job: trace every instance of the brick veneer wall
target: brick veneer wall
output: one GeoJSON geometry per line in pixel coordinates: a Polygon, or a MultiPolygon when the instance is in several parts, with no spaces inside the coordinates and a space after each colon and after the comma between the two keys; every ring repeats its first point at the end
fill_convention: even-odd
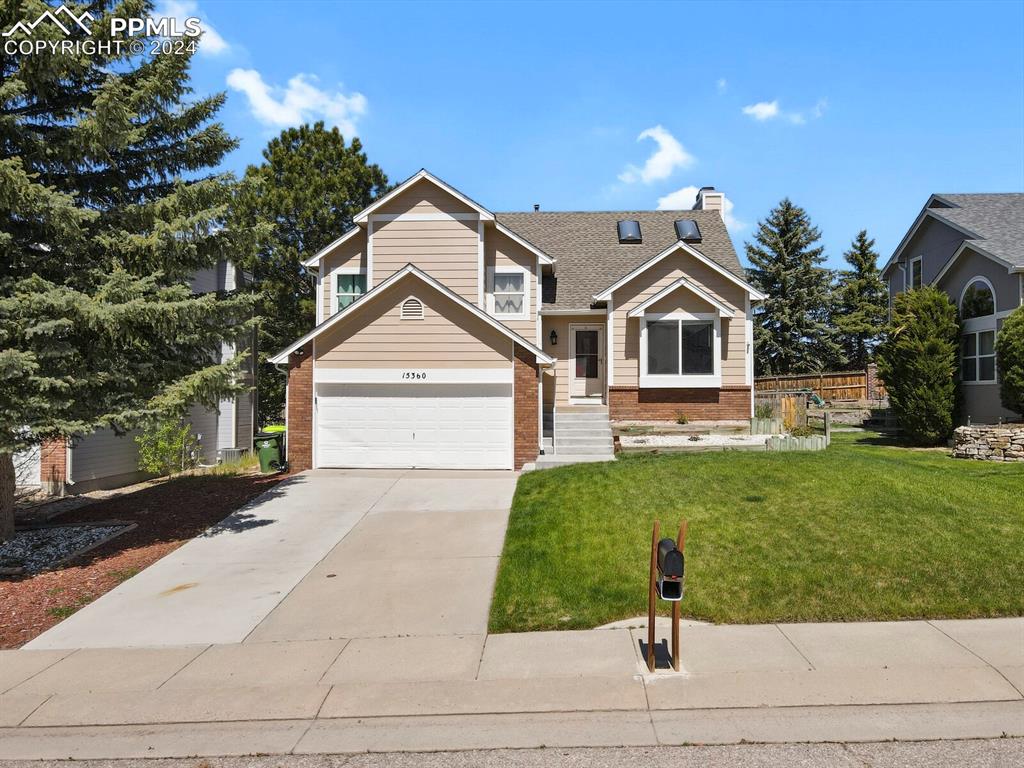
{"type": "Polygon", "coordinates": [[[45,492],[53,494],[63,494],[67,477],[67,439],[60,438],[46,441],[40,447],[40,468],[41,486],[45,492]]]}
{"type": "Polygon", "coordinates": [[[735,386],[716,389],[693,388],[689,389],[654,389],[623,386],[609,387],[609,411],[611,420],[675,420],[681,412],[690,420],[748,420],[751,416],[751,389],[746,386],[735,386]]]}
{"type": "Polygon", "coordinates": [[[312,346],[310,343],[301,349],[302,354],[294,353],[289,358],[287,399],[287,460],[292,471],[302,471],[312,468],[312,424],[313,370],[312,346]]]}
{"type": "Polygon", "coordinates": [[[525,463],[537,460],[539,441],[538,408],[538,368],[535,355],[515,344],[513,397],[514,419],[514,469],[520,470],[525,463]]]}

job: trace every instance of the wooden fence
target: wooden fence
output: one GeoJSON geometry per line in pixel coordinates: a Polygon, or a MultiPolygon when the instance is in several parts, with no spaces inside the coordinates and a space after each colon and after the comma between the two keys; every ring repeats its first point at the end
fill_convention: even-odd
{"type": "Polygon", "coordinates": [[[854,371],[852,372],[831,372],[816,374],[801,374],[761,377],[755,378],[755,391],[758,395],[772,393],[784,393],[802,390],[811,390],[824,400],[833,401],[877,400],[887,397],[884,385],[872,371],[854,371]]]}

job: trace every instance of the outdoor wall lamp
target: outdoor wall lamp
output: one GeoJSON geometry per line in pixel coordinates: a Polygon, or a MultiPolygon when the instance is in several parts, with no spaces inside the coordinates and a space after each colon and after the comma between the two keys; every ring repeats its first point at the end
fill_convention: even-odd
{"type": "Polygon", "coordinates": [[[550,343],[553,347],[557,345],[558,336],[556,330],[552,329],[549,336],[550,343]]]}

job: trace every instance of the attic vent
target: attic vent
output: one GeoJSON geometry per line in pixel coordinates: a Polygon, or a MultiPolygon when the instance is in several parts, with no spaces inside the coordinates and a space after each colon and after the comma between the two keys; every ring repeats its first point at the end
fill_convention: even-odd
{"type": "Polygon", "coordinates": [[[401,313],[400,318],[403,320],[420,320],[424,319],[424,310],[422,302],[416,298],[410,297],[401,304],[401,313]]]}
{"type": "Polygon", "coordinates": [[[618,239],[621,244],[637,244],[642,243],[642,236],[639,222],[635,220],[619,220],[617,224],[618,239]]]}
{"type": "Polygon", "coordinates": [[[677,238],[685,242],[700,242],[702,239],[698,224],[694,219],[681,219],[674,222],[677,238]]]}

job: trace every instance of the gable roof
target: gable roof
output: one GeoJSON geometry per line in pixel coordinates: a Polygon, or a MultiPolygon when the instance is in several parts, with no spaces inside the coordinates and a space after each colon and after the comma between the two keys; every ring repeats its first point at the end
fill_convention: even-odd
{"type": "Polygon", "coordinates": [[[338,238],[320,250],[313,256],[301,263],[308,267],[315,267],[323,257],[330,253],[335,248],[343,243],[359,232],[363,231],[357,224],[346,231],[338,238]]]}
{"type": "Polygon", "coordinates": [[[728,317],[734,317],[737,313],[737,309],[722,301],[685,277],[681,277],[629,311],[626,317],[639,317],[643,315],[646,309],[681,288],[686,289],[717,309],[720,315],[724,315],[728,317]]]}
{"type": "Polygon", "coordinates": [[[747,281],[723,221],[717,211],[689,210],[667,211],[529,212],[496,213],[494,218],[555,259],[557,274],[543,281],[543,309],[569,310],[590,308],[597,294],[624,276],[678,242],[674,226],[675,220],[685,218],[697,220],[702,236],[702,242],[689,245],[704,257],[740,280],[747,281]],[[631,219],[640,222],[643,242],[638,244],[619,244],[616,226],[618,221],[631,219]]]}
{"type": "Polygon", "coordinates": [[[353,219],[357,224],[367,222],[372,213],[419,181],[424,180],[440,188],[477,212],[482,220],[489,221],[494,219],[494,214],[476,202],[425,169],[422,169],[410,177],[383,196],[357,214],[353,219]]]}
{"type": "Polygon", "coordinates": [[[269,359],[270,363],[277,365],[287,362],[291,354],[344,319],[372,303],[390,287],[406,276],[415,277],[456,303],[535,355],[539,364],[548,365],[553,363],[554,359],[525,339],[421,270],[410,263],[360,297],[343,309],[321,323],[308,333],[269,359]]]}
{"type": "Polygon", "coordinates": [[[898,260],[904,249],[924,222],[929,219],[937,221],[958,231],[973,249],[1002,263],[1014,271],[1024,268],[1024,193],[981,193],[977,194],[932,194],[915,221],[882,269],[882,275],[886,274],[898,260]]]}

